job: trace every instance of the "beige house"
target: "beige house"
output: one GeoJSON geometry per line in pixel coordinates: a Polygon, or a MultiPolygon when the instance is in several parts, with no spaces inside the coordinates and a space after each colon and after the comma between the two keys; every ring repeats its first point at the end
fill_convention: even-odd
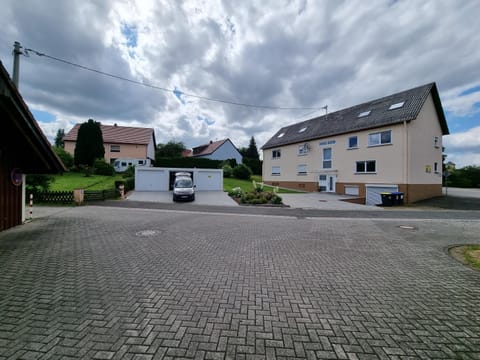
{"type": "Polygon", "coordinates": [[[449,132],[435,82],[425,85],[282,128],[263,146],[263,180],[268,184],[310,191],[322,191],[354,195],[360,198],[368,205],[381,203],[381,192],[404,192],[404,200],[408,203],[442,195],[442,136],[449,132]]]}
{"type": "MultiPolygon", "coordinates": [[[[105,150],[105,161],[112,164],[117,159],[149,159],[153,161],[155,157],[155,134],[153,128],[128,127],[113,125],[107,125],[101,124],[101,127],[105,150]]],[[[78,131],[80,124],[76,124],[64,137],[64,149],[73,156],[74,154],[78,131]]]]}

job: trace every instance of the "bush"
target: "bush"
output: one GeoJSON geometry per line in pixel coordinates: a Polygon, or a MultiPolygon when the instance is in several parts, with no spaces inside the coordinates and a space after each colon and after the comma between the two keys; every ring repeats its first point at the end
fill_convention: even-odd
{"type": "Polygon", "coordinates": [[[97,175],[112,176],[116,173],[113,167],[102,159],[98,159],[94,161],[94,173],[97,175]]]}
{"type": "Polygon", "coordinates": [[[26,192],[29,193],[41,191],[47,191],[50,189],[51,181],[52,183],[55,179],[53,176],[49,175],[44,175],[40,174],[36,175],[34,174],[30,174],[26,176],[26,192]]]}
{"type": "MultiPolygon", "coordinates": [[[[271,192],[258,192],[254,190],[246,193],[242,193],[240,197],[240,202],[243,204],[251,204],[255,205],[266,204],[282,204],[282,198],[277,195],[271,192]]],[[[229,192],[230,197],[231,196],[229,192]]]]}
{"type": "Polygon", "coordinates": [[[251,172],[255,175],[262,175],[262,161],[258,159],[253,159],[243,157],[243,163],[253,171],[251,172]]]}
{"type": "Polygon", "coordinates": [[[229,165],[224,165],[223,168],[223,176],[224,178],[228,178],[232,177],[233,173],[233,170],[231,166],[229,165]]]}
{"type": "Polygon", "coordinates": [[[126,178],[134,178],[135,176],[135,167],[133,166],[129,166],[125,172],[123,173],[123,177],[126,178]]]}
{"type": "Polygon", "coordinates": [[[53,149],[57,155],[61,160],[66,168],[69,169],[73,166],[74,162],[73,156],[62,148],[60,147],[53,147],[53,149]]]}
{"type": "Polygon", "coordinates": [[[230,196],[236,198],[240,198],[243,194],[243,190],[239,187],[235,187],[227,194],[230,196]]]}
{"type": "Polygon", "coordinates": [[[246,180],[250,180],[250,178],[252,175],[252,171],[246,165],[242,164],[240,164],[233,168],[233,176],[238,179],[246,180]]]}

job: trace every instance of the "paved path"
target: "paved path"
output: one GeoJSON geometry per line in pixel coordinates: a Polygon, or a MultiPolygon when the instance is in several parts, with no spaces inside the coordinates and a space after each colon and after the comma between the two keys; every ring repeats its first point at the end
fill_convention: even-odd
{"type": "Polygon", "coordinates": [[[480,273],[463,266],[451,258],[444,250],[450,245],[460,243],[479,243],[480,220],[356,219],[300,218],[295,217],[216,213],[87,206],[67,209],[0,233],[0,359],[175,359],[411,359],[480,359],[480,273]],[[414,229],[403,229],[399,225],[410,225],[414,229]]]}

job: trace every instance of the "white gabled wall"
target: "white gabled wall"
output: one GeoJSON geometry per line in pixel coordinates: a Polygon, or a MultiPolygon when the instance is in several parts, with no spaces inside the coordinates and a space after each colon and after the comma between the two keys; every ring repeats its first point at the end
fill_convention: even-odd
{"type": "Polygon", "coordinates": [[[442,184],[442,131],[431,94],[430,94],[427,99],[416,120],[409,123],[408,130],[409,165],[408,172],[408,184],[442,184]],[[434,139],[436,135],[439,138],[438,147],[435,147],[434,139]],[[438,173],[434,173],[434,167],[435,161],[438,165],[438,173]]]}
{"type": "Polygon", "coordinates": [[[237,164],[241,164],[242,162],[242,157],[241,155],[232,143],[231,141],[227,140],[211,154],[203,156],[198,156],[214,160],[224,160],[228,159],[235,158],[237,162],[237,164]]]}

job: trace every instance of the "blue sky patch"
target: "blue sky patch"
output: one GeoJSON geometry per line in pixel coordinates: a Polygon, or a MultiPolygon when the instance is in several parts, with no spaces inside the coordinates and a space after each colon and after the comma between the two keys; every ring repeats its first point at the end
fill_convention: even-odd
{"type": "Polygon", "coordinates": [[[463,132],[467,131],[472,128],[480,125],[480,105],[478,102],[474,107],[474,112],[468,115],[462,116],[457,116],[450,112],[445,110],[445,115],[447,120],[447,124],[451,133],[463,132]]]}
{"type": "Polygon", "coordinates": [[[212,120],[205,116],[199,115],[197,115],[197,120],[202,121],[207,125],[209,126],[214,124],[215,122],[216,121],[212,120]]]}
{"type": "Polygon", "coordinates": [[[183,96],[183,92],[179,90],[175,87],[175,90],[174,88],[173,93],[180,102],[181,102],[184,106],[186,102],[185,101],[182,97],[183,96]]]}
{"type": "Polygon", "coordinates": [[[128,25],[124,23],[123,25],[122,23],[122,27],[121,31],[125,38],[127,47],[132,48],[133,48],[137,47],[138,33],[137,27],[134,25],[128,25]]]}
{"type": "Polygon", "coordinates": [[[47,123],[54,122],[56,119],[56,117],[50,113],[48,112],[39,110],[31,109],[31,111],[35,119],[39,122],[47,123]]]}
{"type": "Polygon", "coordinates": [[[471,93],[480,92],[480,85],[476,86],[466,90],[459,94],[459,96],[463,96],[471,94],[471,93]]]}

